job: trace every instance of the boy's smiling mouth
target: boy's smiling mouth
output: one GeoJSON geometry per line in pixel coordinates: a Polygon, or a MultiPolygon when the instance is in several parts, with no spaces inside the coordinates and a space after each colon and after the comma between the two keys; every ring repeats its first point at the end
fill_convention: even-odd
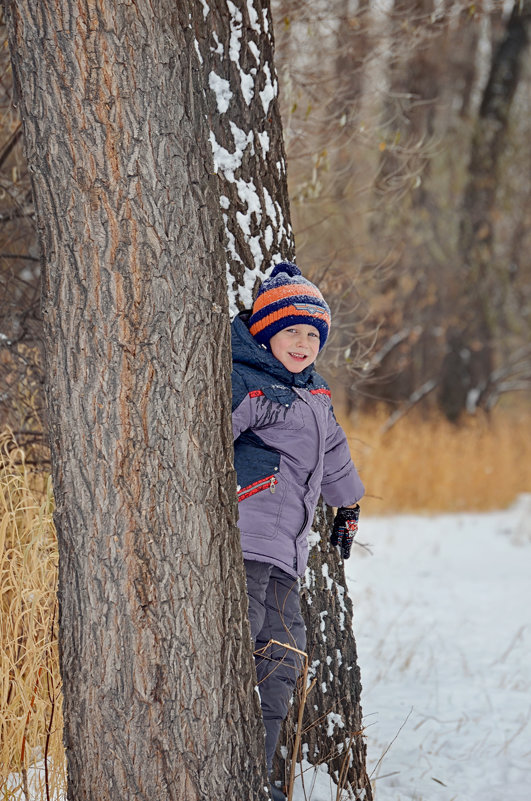
{"type": "Polygon", "coordinates": [[[289,352],[290,357],[295,359],[301,361],[307,358],[307,355],[305,354],[289,352]]]}

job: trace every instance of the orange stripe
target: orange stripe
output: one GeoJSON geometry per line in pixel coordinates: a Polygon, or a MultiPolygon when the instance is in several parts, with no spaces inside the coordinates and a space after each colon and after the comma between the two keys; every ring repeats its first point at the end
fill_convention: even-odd
{"type": "MultiPolygon", "coordinates": [[[[330,317],[324,309],[322,315],[310,315],[308,311],[296,309],[295,306],[290,305],[274,312],[253,324],[250,328],[250,332],[254,336],[268,326],[275,322],[283,319],[288,316],[315,317],[315,319],[322,320],[330,327],[330,317]]],[[[290,327],[287,323],[285,327],[290,327]]]]}
{"type": "Polygon", "coordinates": [[[258,297],[253,306],[253,314],[259,311],[265,306],[278,301],[282,299],[296,295],[303,297],[310,296],[317,298],[322,301],[322,295],[316,287],[300,284],[301,285],[287,284],[272,288],[264,292],[258,297]]]}

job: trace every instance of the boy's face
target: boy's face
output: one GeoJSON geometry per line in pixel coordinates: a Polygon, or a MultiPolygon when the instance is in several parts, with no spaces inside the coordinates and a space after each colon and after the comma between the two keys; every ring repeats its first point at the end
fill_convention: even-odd
{"type": "Polygon", "coordinates": [[[319,352],[320,342],[320,334],[316,327],[306,324],[297,324],[288,327],[275,334],[270,340],[270,348],[273,354],[283,365],[289,371],[293,373],[299,373],[314,362],[319,352]]]}

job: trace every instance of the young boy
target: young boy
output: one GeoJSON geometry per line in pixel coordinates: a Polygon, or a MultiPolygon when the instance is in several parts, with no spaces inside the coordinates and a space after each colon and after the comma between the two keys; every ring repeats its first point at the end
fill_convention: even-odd
{"type": "MultiPolygon", "coordinates": [[[[241,312],[232,323],[233,375],[233,419],[235,462],[238,480],[239,524],[246,573],[251,632],[256,651],[256,666],[266,738],[266,761],[269,775],[280,731],[301,666],[301,656],[295,651],[268,644],[272,639],[304,652],[307,638],[299,604],[298,577],[305,573],[309,551],[307,537],[321,492],[327,505],[338,507],[331,542],[340,546],[343,557],[348,558],[359,515],[358,502],[365,490],[351,459],[346,437],[333,415],[329,390],[324,380],[315,372],[313,364],[327,338],[331,320],[329,307],[317,287],[303,277],[294,263],[280,262],[261,286],[251,312],[241,312]]],[[[284,795],[272,785],[273,799],[284,799],[284,795]]]]}

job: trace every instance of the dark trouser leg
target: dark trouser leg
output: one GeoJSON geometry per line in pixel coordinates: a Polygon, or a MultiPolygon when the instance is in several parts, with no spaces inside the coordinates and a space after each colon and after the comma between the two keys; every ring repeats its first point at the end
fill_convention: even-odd
{"type": "Polygon", "coordinates": [[[248,612],[252,639],[255,644],[264,623],[266,612],[265,600],[268,586],[273,565],[261,562],[248,560],[243,560],[245,565],[248,600],[248,612]]]}
{"type": "Polygon", "coordinates": [[[274,566],[246,561],[247,581],[249,600],[249,615],[255,650],[260,652],[255,658],[266,737],[266,754],[268,773],[272,768],[272,762],[282,722],[287,714],[290,699],[303,663],[302,655],[276,645],[268,646],[269,640],[278,640],[304,652],[306,642],[305,628],[300,609],[298,581],[274,566]]]}

